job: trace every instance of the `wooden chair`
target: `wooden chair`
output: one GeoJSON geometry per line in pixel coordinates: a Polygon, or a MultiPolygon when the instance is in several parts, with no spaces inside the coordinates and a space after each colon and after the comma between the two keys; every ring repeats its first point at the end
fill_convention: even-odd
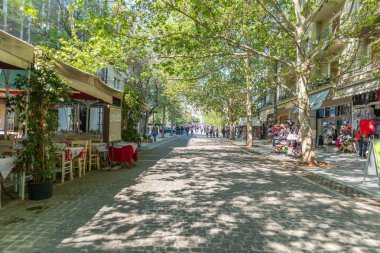
{"type": "Polygon", "coordinates": [[[88,145],[88,141],[82,140],[78,141],[78,140],[76,141],[72,141],[71,144],[74,147],[79,147],[77,146],[83,147],[83,151],[78,157],[73,159],[73,170],[78,169],[78,173],[79,177],[80,177],[86,173],[87,159],[88,145]]]}
{"type": "MultiPolygon", "coordinates": [[[[92,143],[93,143],[90,139],[88,142],[89,143],[88,154],[88,168],[90,172],[92,168],[92,165],[95,165],[97,170],[101,169],[100,168],[100,156],[98,150],[92,150],[92,143]]],[[[95,143],[97,142],[93,142],[95,143]]]]}
{"type": "Polygon", "coordinates": [[[66,149],[66,145],[63,143],[55,143],[57,150],[58,148],[59,159],[57,164],[56,173],[60,173],[61,175],[61,182],[64,183],[64,181],[66,174],[70,174],[70,180],[73,180],[73,168],[72,157],[71,153],[69,149],[66,149]]]}

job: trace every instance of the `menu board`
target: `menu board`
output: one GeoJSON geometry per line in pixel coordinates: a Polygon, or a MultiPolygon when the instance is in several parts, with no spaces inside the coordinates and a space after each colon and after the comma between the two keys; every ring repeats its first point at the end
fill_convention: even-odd
{"type": "Polygon", "coordinates": [[[121,107],[107,106],[105,108],[104,129],[104,133],[103,138],[105,142],[109,142],[120,141],[121,139],[121,107]]]}

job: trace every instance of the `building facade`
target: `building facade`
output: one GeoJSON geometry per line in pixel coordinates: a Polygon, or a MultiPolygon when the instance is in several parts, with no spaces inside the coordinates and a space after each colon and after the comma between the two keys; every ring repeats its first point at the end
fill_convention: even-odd
{"type": "MultiPolygon", "coordinates": [[[[317,145],[319,136],[323,133],[327,125],[333,127],[338,134],[342,125],[348,124],[352,126],[354,130],[359,128],[359,121],[365,119],[375,119],[380,116],[380,95],[379,91],[380,87],[379,77],[380,63],[380,34],[372,34],[367,37],[363,31],[363,36],[346,40],[335,39],[321,55],[320,60],[312,69],[312,83],[309,87],[311,107],[311,123],[315,145],[317,145]]],[[[354,12],[360,10],[360,0],[338,0],[336,1],[324,1],[316,12],[309,27],[308,33],[310,46],[332,35],[333,31],[338,28],[347,13],[352,11],[354,12]]],[[[290,119],[299,125],[298,114],[299,110],[297,100],[294,95],[285,91],[278,87],[261,100],[260,117],[264,130],[273,127],[273,124],[281,124],[290,119]]],[[[295,90],[295,82],[287,84],[295,90]]],[[[380,2],[379,0],[378,14],[380,9],[380,2]]]]}

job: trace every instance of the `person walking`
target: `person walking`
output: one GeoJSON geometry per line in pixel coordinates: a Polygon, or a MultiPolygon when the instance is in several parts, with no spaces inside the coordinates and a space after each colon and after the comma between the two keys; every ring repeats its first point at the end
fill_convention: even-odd
{"type": "Polygon", "coordinates": [[[206,138],[208,138],[209,133],[209,129],[206,125],[205,131],[206,135],[206,138]]]}
{"type": "Polygon", "coordinates": [[[210,133],[209,131],[210,137],[211,138],[215,137],[214,128],[212,125],[210,128],[210,133]]]}
{"type": "Polygon", "coordinates": [[[158,134],[158,130],[159,131],[156,123],[152,128],[151,134],[152,134],[154,141],[155,142],[156,142],[156,138],[158,134]]]}
{"type": "Polygon", "coordinates": [[[219,130],[217,126],[215,129],[216,138],[218,138],[219,134],[219,130]]]}

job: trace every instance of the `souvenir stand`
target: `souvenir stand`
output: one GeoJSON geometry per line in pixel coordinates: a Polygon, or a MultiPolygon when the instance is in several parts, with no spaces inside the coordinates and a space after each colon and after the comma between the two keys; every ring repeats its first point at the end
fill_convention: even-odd
{"type": "Polygon", "coordinates": [[[278,153],[282,153],[288,155],[297,157],[301,156],[301,147],[300,143],[301,139],[301,133],[295,126],[293,121],[288,120],[283,124],[273,126],[273,130],[271,135],[273,139],[273,152],[278,153]]]}
{"type": "Polygon", "coordinates": [[[337,139],[336,147],[338,147],[340,151],[348,153],[354,152],[355,151],[355,147],[353,144],[353,139],[351,134],[352,132],[352,127],[346,124],[347,125],[343,125],[340,130],[340,135],[337,139]]]}
{"type": "Polygon", "coordinates": [[[354,131],[360,133],[360,138],[362,142],[359,141],[362,147],[360,150],[359,155],[366,156],[368,146],[368,152],[371,145],[371,141],[365,141],[370,139],[374,140],[379,137],[380,131],[380,98],[379,94],[380,90],[373,90],[365,93],[354,95],[352,99],[353,99],[352,127],[354,131]]]}
{"type": "Polygon", "coordinates": [[[330,121],[326,121],[324,122],[323,123],[323,130],[322,135],[323,141],[319,143],[325,146],[330,145],[335,145],[336,143],[334,136],[335,135],[336,127],[334,123],[330,121]]]}

